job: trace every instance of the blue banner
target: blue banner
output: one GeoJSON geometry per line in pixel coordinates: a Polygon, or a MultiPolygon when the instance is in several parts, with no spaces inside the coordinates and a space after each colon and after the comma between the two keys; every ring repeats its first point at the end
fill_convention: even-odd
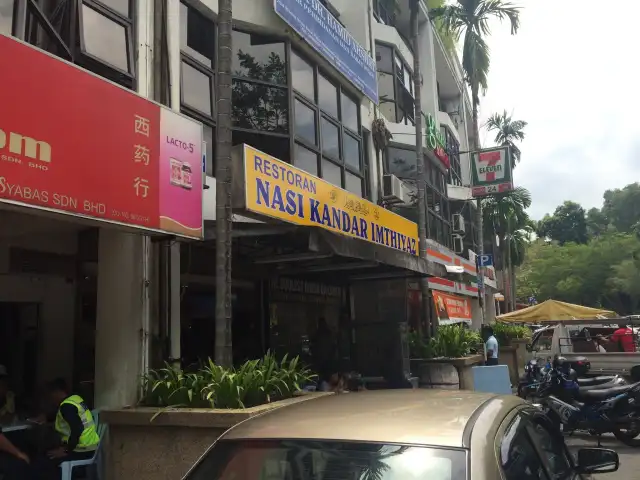
{"type": "Polygon", "coordinates": [[[318,52],[324,57],[352,83],[377,105],[378,97],[376,62],[369,54],[322,4],[317,0],[274,0],[275,12],[318,52]]]}

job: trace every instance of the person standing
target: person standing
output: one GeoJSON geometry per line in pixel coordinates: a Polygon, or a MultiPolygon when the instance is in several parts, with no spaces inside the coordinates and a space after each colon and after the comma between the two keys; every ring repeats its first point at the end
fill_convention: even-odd
{"type": "Polygon", "coordinates": [[[486,366],[494,366],[498,365],[498,357],[499,345],[494,333],[493,329],[490,325],[485,328],[485,335],[487,339],[485,344],[486,348],[486,366]]]}
{"type": "Polygon", "coordinates": [[[635,352],[635,346],[633,330],[630,327],[622,325],[618,325],[618,329],[615,331],[611,337],[611,342],[615,343],[619,347],[621,352],[628,352],[632,353],[635,352]]]}
{"type": "Polygon", "coordinates": [[[54,425],[55,430],[59,437],[60,445],[48,451],[45,457],[39,459],[34,464],[34,469],[40,479],[54,479],[59,478],[59,465],[65,461],[83,460],[92,458],[101,441],[91,412],[80,395],[72,395],[64,379],[57,379],[50,383],[48,387],[50,398],[58,407],[54,425]]]}

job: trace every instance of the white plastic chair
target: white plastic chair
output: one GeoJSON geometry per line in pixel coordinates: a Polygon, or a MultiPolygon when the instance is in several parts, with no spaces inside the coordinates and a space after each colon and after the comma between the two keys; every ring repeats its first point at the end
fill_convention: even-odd
{"type": "MultiPolygon", "coordinates": [[[[95,477],[98,480],[100,479],[100,471],[99,466],[101,446],[102,440],[107,426],[102,424],[99,421],[99,410],[95,410],[91,412],[97,431],[100,438],[100,443],[91,458],[83,460],[67,461],[60,464],[61,474],[61,480],[72,480],[73,468],[85,466],[89,467],[93,465],[97,465],[95,477]]],[[[89,478],[94,478],[93,472],[89,472],[89,478]]]]}

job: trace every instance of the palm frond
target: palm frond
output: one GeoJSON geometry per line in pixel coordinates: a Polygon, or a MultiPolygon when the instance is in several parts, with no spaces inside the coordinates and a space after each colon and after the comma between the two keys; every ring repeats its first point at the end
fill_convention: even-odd
{"type": "Polygon", "coordinates": [[[482,35],[490,35],[490,30],[489,23],[492,18],[497,18],[502,21],[506,19],[510,22],[511,32],[512,35],[516,34],[520,25],[520,17],[519,19],[520,8],[511,3],[500,0],[486,0],[478,2],[478,6],[475,15],[477,22],[477,28],[482,35]]]}
{"type": "Polygon", "coordinates": [[[451,4],[429,10],[429,15],[431,19],[437,19],[441,22],[441,27],[446,32],[452,36],[453,36],[457,42],[460,38],[467,25],[465,21],[466,17],[464,10],[459,5],[451,4]]]}
{"type": "MultiPolygon", "coordinates": [[[[490,50],[488,45],[484,39],[472,29],[468,28],[465,33],[463,47],[463,58],[462,65],[469,83],[472,88],[472,93],[475,97],[480,88],[484,94],[488,86],[487,81],[490,64],[490,50]]],[[[474,103],[479,103],[479,98],[473,98],[474,103]]]]}

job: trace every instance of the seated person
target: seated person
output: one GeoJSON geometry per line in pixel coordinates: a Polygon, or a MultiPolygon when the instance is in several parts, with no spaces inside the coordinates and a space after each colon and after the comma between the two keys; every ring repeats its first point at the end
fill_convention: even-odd
{"type": "Polygon", "coordinates": [[[58,478],[58,467],[62,462],[92,458],[101,441],[91,412],[81,396],[71,393],[64,379],[57,379],[50,383],[48,387],[50,400],[58,409],[54,425],[55,430],[58,435],[59,446],[48,451],[46,456],[35,463],[34,467],[39,479],[58,478]]]}
{"type": "Polygon", "coordinates": [[[14,419],[16,413],[15,410],[15,394],[9,389],[8,374],[7,370],[4,365],[0,365],[0,424],[10,424],[14,419]]]}
{"type": "Polygon", "coordinates": [[[2,432],[0,426],[0,477],[4,480],[25,480],[30,478],[29,457],[23,452],[18,449],[2,432]]]}

